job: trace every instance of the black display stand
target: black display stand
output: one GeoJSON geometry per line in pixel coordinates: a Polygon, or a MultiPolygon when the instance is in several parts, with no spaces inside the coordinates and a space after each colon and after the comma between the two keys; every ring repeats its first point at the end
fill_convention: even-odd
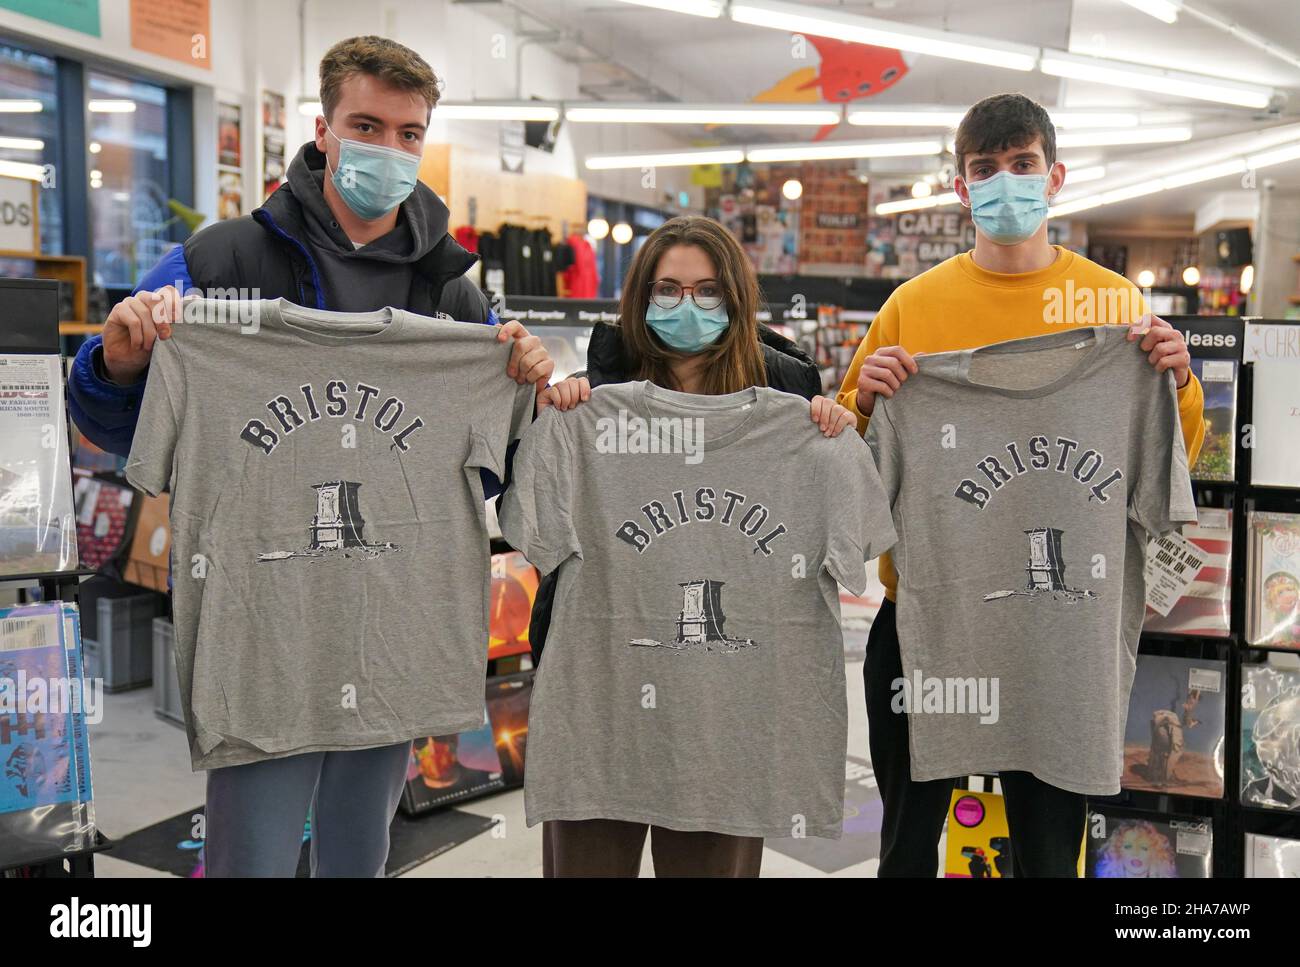
{"type": "MultiPolygon", "coordinates": [[[[48,280],[0,279],[0,318],[4,319],[3,333],[0,337],[0,353],[62,355],[58,330],[58,284],[48,280]]],[[[8,867],[0,866],[0,878],[15,876],[19,878],[88,877],[94,876],[94,855],[112,846],[111,841],[96,829],[94,846],[78,851],[60,853],[41,860],[8,867]]],[[[20,602],[27,599],[26,589],[34,585],[39,587],[42,602],[59,601],[79,603],[79,585],[82,578],[94,575],[94,571],[78,569],[66,571],[0,575],[0,585],[19,585],[20,602]]],[[[65,420],[68,426],[69,453],[71,449],[71,424],[66,411],[66,376],[64,376],[65,420]]],[[[71,465],[62,469],[71,477],[71,465]]]]}
{"type": "MultiPolygon", "coordinates": [[[[1241,692],[1244,664],[1262,661],[1271,650],[1295,653],[1295,649],[1254,647],[1246,643],[1246,611],[1248,567],[1247,540],[1247,516],[1253,510],[1300,513],[1300,491],[1275,487],[1259,487],[1251,484],[1251,449],[1243,446],[1243,427],[1253,422],[1253,364],[1243,364],[1238,353],[1237,421],[1234,430],[1235,470],[1232,482],[1193,481],[1198,506],[1230,509],[1232,513],[1230,632],[1228,638],[1143,632],[1139,653],[1225,661],[1227,668],[1227,696],[1225,720],[1224,798],[1218,800],[1126,790],[1113,801],[1155,812],[1207,816],[1213,821],[1213,877],[1242,877],[1245,872],[1245,834],[1256,833],[1300,839],[1300,813],[1243,805],[1240,795],[1241,736],[1241,692]]],[[[1210,317],[1169,317],[1170,323],[1179,328],[1210,317]]],[[[1296,321],[1251,319],[1253,322],[1294,326],[1296,321]]]]}

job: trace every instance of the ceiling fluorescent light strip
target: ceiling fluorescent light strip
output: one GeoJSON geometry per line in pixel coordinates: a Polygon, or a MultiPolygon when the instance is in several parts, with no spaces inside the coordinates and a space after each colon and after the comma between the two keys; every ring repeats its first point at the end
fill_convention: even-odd
{"type": "Polygon", "coordinates": [[[564,104],[564,120],[575,123],[649,123],[672,124],[747,124],[824,126],[837,124],[843,118],[840,109],[807,105],[698,105],[667,103],[596,104],[564,104]]]}
{"type": "Polygon", "coordinates": [[[593,155],[585,159],[585,167],[591,170],[609,170],[616,169],[725,164],[738,164],[744,160],[744,150],[740,148],[721,148],[684,151],[617,155],[593,155]]]}
{"type": "Polygon", "coordinates": [[[1170,0],[1123,0],[1123,2],[1137,10],[1168,24],[1174,24],[1177,20],[1178,13],[1181,8],[1181,3],[1170,2],[1170,0]]]}
{"type": "Polygon", "coordinates": [[[42,165],[0,159],[0,176],[8,176],[42,183],[46,176],[46,170],[42,165]]]}
{"type": "Polygon", "coordinates": [[[1232,81],[1211,76],[1187,73],[1044,49],[1039,65],[1042,72],[1055,76],[1118,86],[1155,93],[1161,93],[1258,109],[1267,107],[1273,95],[1272,89],[1232,81]]]}
{"type": "Polygon", "coordinates": [[[802,144],[770,145],[749,148],[746,152],[746,159],[753,163],[766,163],[811,160],[838,160],[862,158],[922,156],[939,155],[942,150],[942,143],[936,139],[896,142],[834,142],[818,144],[802,144]]]}
{"type": "Polygon", "coordinates": [[[881,216],[938,207],[944,207],[960,203],[960,199],[954,191],[917,199],[905,199],[881,203],[875,207],[874,214],[881,216]]]}
{"type": "Polygon", "coordinates": [[[866,44],[1023,71],[1033,70],[1039,54],[1037,47],[944,31],[841,13],[836,10],[770,0],[732,0],[727,12],[734,22],[866,44]]]}
{"type": "Polygon", "coordinates": [[[1261,152],[1231,158],[1212,164],[1204,164],[1195,168],[1177,171],[1129,185],[1072,199],[1065,200],[1049,208],[1049,215],[1058,216],[1191,185],[1290,161],[1300,160],[1300,141],[1261,152]]]}
{"type": "Polygon", "coordinates": [[[1137,127],[1129,129],[1098,131],[1071,131],[1057,135],[1057,146],[1061,148],[1094,147],[1189,141],[1192,137],[1192,129],[1186,126],[1169,126],[1167,127],[1137,127]]]}
{"type": "Polygon", "coordinates": [[[631,5],[650,7],[654,9],[705,17],[716,18],[720,17],[724,6],[724,0],[621,0],[619,1],[631,5]]]}
{"type": "MultiPolygon", "coordinates": [[[[864,108],[847,110],[846,118],[849,124],[861,126],[954,128],[966,114],[966,109],[958,107],[921,106],[906,108],[864,108]]],[[[1049,114],[1056,128],[1084,129],[1097,128],[1135,128],[1141,123],[1137,112],[1105,111],[1058,111],[1049,109],[1049,114]]]]}
{"type": "Polygon", "coordinates": [[[557,119],[561,112],[556,104],[534,103],[445,102],[437,105],[433,116],[444,120],[537,121],[551,122],[557,119]]]}

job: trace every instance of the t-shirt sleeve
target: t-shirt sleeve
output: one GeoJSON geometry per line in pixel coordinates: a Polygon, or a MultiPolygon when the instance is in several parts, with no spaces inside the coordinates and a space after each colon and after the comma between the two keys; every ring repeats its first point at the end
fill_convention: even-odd
{"type": "Polygon", "coordinates": [[[512,443],[520,438],[529,425],[533,415],[537,390],[534,384],[517,385],[505,375],[505,360],[510,357],[507,343],[505,356],[491,352],[491,372],[484,375],[499,392],[480,419],[475,420],[475,440],[467,466],[480,467],[494,474],[497,480],[506,480],[507,450],[512,443]]]}
{"type": "Polygon", "coordinates": [[[824,496],[829,531],[824,567],[835,580],[856,595],[865,593],[867,583],[865,563],[893,546],[897,540],[889,500],[869,448],[857,434],[843,432],[829,443],[818,467],[818,488],[824,496]]]}
{"type": "Polygon", "coordinates": [[[878,400],[874,418],[869,423],[865,437],[866,442],[872,453],[883,490],[890,508],[896,503],[900,491],[903,467],[901,451],[896,431],[889,413],[889,406],[886,400],[878,400]]]}
{"type": "Polygon", "coordinates": [[[514,460],[513,477],[502,498],[499,520],[504,538],[544,575],[554,570],[570,556],[582,553],[573,521],[575,460],[563,415],[550,407],[524,434],[514,460]]]}
{"type": "Polygon", "coordinates": [[[1159,383],[1149,418],[1142,422],[1137,443],[1137,476],[1133,486],[1128,515],[1154,537],[1175,530],[1180,523],[1197,521],[1197,514],[1181,427],[1177,394],[1173,373],[1168,371],[1158,375],[1159,383]]]}
{"type": "Polygon", "coordinates": [[[152,496],[170,489],[172,482],[175,450],[179,441],[186,391],[181,354],[174,338],[156,341],[151,356],[149,371],[131,446],[124,473],[130,483],[152,496]]]}

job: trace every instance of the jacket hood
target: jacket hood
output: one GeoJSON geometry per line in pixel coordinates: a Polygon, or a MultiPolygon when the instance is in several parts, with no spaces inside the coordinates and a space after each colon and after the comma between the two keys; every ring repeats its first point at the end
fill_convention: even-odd
{"type": "MultiPolygon", "coordinates": [[[[589,380],[593,386],[609,382],[619,382],[627,379],[628,365],[620,326],[598,322],[594,325],[587,351],[587,372],[589,380]]],[[[759,322],[758,331],[771,380],[773,363],[784,357],[788,366],[805,370],[813,377],[818,378],[816,364],[796,343],[764,324],[759,322]]]]}
{"type": "Polygon", "coordinates": [[[397,225],[393,231],[357,250],[337,223],[324,197],[323,185],[326,174],[326,157],[312,142],[306,142],[288,166],[286,181],[254,214],[262,223],[266,214],[282,229],[299,240],[346,258],[370,259],[398,263],[411,263],[426,258],[446,240],[456,247],[446,255],[464,254],[462,273],[477,260],[448,237],[449,210],[431,189],[418,181],[413,193],[400,205],[397,225]]]}

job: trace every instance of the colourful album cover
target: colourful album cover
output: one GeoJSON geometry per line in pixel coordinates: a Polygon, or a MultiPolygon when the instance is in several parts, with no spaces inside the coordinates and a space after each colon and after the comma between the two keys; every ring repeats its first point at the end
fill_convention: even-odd
{"type": "Polygon", "coordinates": [[[1260,834],[1246,834],[1245,877],[1250,878],[1300,878],[1300,840],[1260,834]]]}
{"type": "Polygon", "coordinates": [[[508,786],[520,786],[524,783],[529,714],[534,672],[526,671],[489,679],[487,686],[487,711],[505,781],[508,786]]]}
{"type": "Polygon", "coordinates": [[[1202,386],[1204,397],[1205,436],[1196,462],[1190,469],[1193,480],[1214,481],[1233,481],[1235,477],[1236,404],[1239,362],[1232,359],[1211,359],[1192,357],[1191,369],[1202,386]]]}
{"type": "Polygon", "coordinates": [[[0,576],[73,570],[77,567],[76,528],[69,457],[61,358],[57,355],[0,354],[0,468],[0,576]]]}
{"type": "Polygon", "coordinates": [[[124,543],[136,492],[131,488],[79,474],[74,484],[77,530],[77,543],[82,567],[93,570],[98,570],[118,555],[124,543]]]}
{"type": "Polygon", "coordinates": [[[1300,670],[1276,662],[1263,664],[1245,664],[1242,669],[1241,721],[1242,725],[1240,791],[1242,804],[1271,809],[1300,811],[1300,670]]]}
{"type": "Polygon", "coordinates": [[[1091,878],[1209,878],[1212,874],[1213,835],[1211,823],[1207,818],[1173,816],[1100,806],[1089,813],[1085,846],[1086,877],[1091,878]]]}
{"type": "Polygon", "coordinates": [[[79,650],[79,622],[74,606],[56,602],[0,609],[0,866],[30,862],[86,847],[93,832],[89,754],[79,650]]]}
{"type": "Polygon", "coordinates": [[[1230,634],[1232,555],[1232,512],[1226,509],[1198,508],[1198,522],[1183,525],[1181,529],[1149,542],[1145,565],[1147,589],[1143,630],[1155,633],[1226,637],[1230,634]]]}
{"type": "Polygon", "coordinates": [[[1300,515],[1251,511],[1248,518],[1247,639],[1250,644],[1300,649],[1300,515]]]}
{"type": "Polygon", "coordinates": [[[1125,729],[1123,788],[1205,798],[1223,797],[1227,679],[1226,662],[1139,654],[1125,729]]]}
{"type": "Polygon", "coordinates": [[[530,653],[529,622],[539,583],[537,571],[518,551],[491,555],[491,583],[489,603],[489,660],[530,653]]]}
{"type": "Polygon", "coordinates": [[[452,735],[426,737],[413,741],[402,804],[408,813],[416,814],[505,788],[492,730],[485,713],[485,724],[477,730],[452,735]]]}

